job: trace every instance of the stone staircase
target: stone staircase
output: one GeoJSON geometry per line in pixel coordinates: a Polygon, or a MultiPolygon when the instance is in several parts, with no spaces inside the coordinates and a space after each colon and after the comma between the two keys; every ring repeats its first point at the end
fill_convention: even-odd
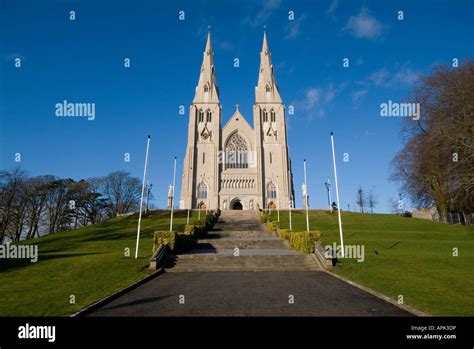
{"type": "Polygon", "coordinates": [[[170,257],[166,268],[166,272],[202,272],[225,271],[303,271],[318,270],[318,266],[313,256],[305,254],[289,249],[283,240],[266,232],[265,226],[260,221],[258,211],[237,211],[227,210],[222,212],[218,222],[214,226],[213,231],[209,232],[208,238],[199,240],[192,250],[185,254],[170,257]]]}

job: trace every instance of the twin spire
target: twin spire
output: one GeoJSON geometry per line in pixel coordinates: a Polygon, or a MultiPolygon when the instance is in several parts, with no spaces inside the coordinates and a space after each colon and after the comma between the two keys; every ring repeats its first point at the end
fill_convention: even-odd
{"type": "Polygon", "coordinates": [[[193,103],[219,103],[219,93],[218,89],[215,75],[214,62],[214,54],[212,50],[211,39],[211,35],[209,30],[207,38],[206,47],[204,53],[199,79],[194,98],[193,103]]]}
{"type": "MultiPolygon", "coordinates": [[[[256,103],[282,103],[276,82],[273,66],[271,60],[271,54],[267,43],[266,31],[264,33],[262,49],[260,55],[260,64],[258,82],[255,89],[256,99],[256,103]]],[[[211,39],[211,34],[209,30],[206,45],[198,83],[193,103],[219,103],[219,92],[216,81],[214,65],[214,54],[212,50],[211,39]]]]}

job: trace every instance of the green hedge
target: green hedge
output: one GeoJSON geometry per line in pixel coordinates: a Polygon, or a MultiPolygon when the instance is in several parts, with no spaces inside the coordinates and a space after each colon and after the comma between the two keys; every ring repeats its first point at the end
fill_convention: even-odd
{"type": "Polygon", "coordinates": [[[290,235],[291,237],[292,230],[288,229],[281,229],[280,228],[279,233],[280,238],[287,240],[290,240],[290,235]]]}
{"type": "Polygon", "coordinates": [[[179,233],[175,231],[155,231],[154,234],[153,244],[153,248],[152,253],[154,253],[160,244],[164,244],[174,253],[185,252],[189,250],[192,246],[194,242],[194,236],[193,232],[187,231],[189,232],[179,233]]]}
{"type": "Polygon", "coordinates": [[[311,231],[309,232],[291,232],[289,242],[290,246],[292,249],[306,253],[313,253],[315,246],[315,242],[319,240],[322,234],[318,231],[311,231]]]}
{"type": "Polygon", "coordinates": [[[279,223],[278,221],[268,221],[266,225],[267,226],[267,230],[270,232],[272,232],[276,230],[279,223]]]}
{"type": "Polygon", "coordinates": [[[264,211],[260,211],[260,219],[262,223],[266,223],[269,220],[270,216],[269,214],[264,211]]]}

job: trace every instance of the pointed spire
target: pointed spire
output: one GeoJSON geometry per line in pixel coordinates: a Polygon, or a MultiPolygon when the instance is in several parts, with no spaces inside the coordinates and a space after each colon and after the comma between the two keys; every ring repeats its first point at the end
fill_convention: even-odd
{"type": "Polygon", "coordinates": [[[208,31],[207,40],[206,44],[205,53],[212,53],[211,40],[211,35],[210,26],[208,26],[208,31]]]}
{"type": "Polygon", "coordinates": [[[271,55],[268,44],[267,40],[266,31],[264,30],[262,49],[260,55],[260,67],[259,72],[258,83],[256,89],[256,103],[260,103],[264,102],[271,103],[282,103],[274,74],[273,63],[272,65],[271,55]]]}
{"type": "Polygon", "coordinates": [[[264,30],[264,35],[263,39],[262,52],[269,52],[268,43],[267,44],[266,30],[264,30]]]}
{"type": "Polygon", "coordinates": [[[205,50],[203,54],[203,61],[201,67],[199,79],[198,84],[196,87],[195,95],[193,103],[219,103],[219,93],[217,85],[215,76],[214,61],[214,54],[212,50],[210,25],[209,28],[205,50]]]}

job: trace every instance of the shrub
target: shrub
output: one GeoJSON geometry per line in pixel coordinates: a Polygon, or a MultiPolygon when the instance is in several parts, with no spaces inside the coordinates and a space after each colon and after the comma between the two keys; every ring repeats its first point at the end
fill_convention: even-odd
{"type": "Polygon", "coordinates": [[[174,253],[178,253],[188,251],[192,247],[194,240],[194,235],[190,232],[178,233],[175,231],[155,231],[154,234],[153,244],[153,248],[152,253],[154,253],[160,244],[164,244],[166,246],[174,253]]]}
{"type": "Polygon", "coordinates": [[[194,237],[198,239],[207,237],[207,231],[204,227],[197,225],[195,225],[194,228],[193,233],[194,231],[194,237]]]}
{"type": "Polygon", "coordinates": [[[265,223],[269,220],[270,216],[269,214],[263,211],[260,211],[260,218],[262,223],[265,223]]]}
{"type": "Polygon", "coordinates": [[[207,230],[211,230],[213,226],[217,220],[217,218],[213,213],[212,215],[208,215],[206,216],[205,229],[207,230]]]}
{"type": "Polygon", "coordinates": [[[268,221],[266,225],[267,226],[267,230],[270,232],[272,232],[276,230],[279,223],[278,221],[268,221]]]}
{"type": "Polygon", "coordinates": [[[308,232],[291,232],[290,237],[289,244],[292,249],[306,253],[313,253],[315,246],[315,242],[319,240],[321,235],[320,231],[312,231],[308,232]]]}
{"type": "Polygon", "coordinates": [[[195,225],[185,225],[184,231],[185,233],[189,233],[194,234],[195,229],[195,225]]]}
{"type": "Polygon", "coordinates": [[[191,249],[193,245],[194,241],[194,238],[191,233],[177,233],[176,238],[176,240],[174,252],[177,253],[185,252],[191,249]]]}
{"type": "Polygon", "coordinates": [[[280,228],[279,233],[280,238],[287,240],[290,240],[290,236],[292,231],[289,229],[281,229],[280,228]]]}
{"type": "Polygon", "coordinates": [[[174,231],[155,231],[154,234],[153,244],[153,248],[152,253],[154,253],[160,244],[163,244],[169,247],[172,251],[175,249],[176,237],[176,232],[174,231]]]}

